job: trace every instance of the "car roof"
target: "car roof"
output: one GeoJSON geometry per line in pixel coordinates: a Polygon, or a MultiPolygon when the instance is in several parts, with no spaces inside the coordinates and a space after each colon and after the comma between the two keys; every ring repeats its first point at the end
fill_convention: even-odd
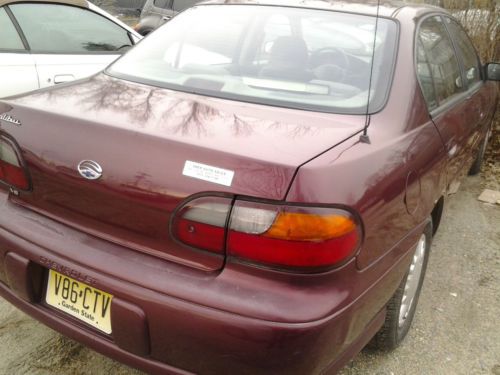
{"type": "Polygon", "coordinates": [[[0,0],[0,7],[7,5],[9,5],[19,3],[41,3],[60,4],[76,6],[83,8],[89,8],[89,3],[85,0],[0,0]]]}
{"type": "Polygon", "coordinates": [[[378,14],[383,17],[395,17],[398,11],[404,8],[412,10],[415,14],[419,14],[433,12],[441,12],[446,13],[446,9],[426,4],[414,4],[396,0],[352,0],[354,1],[346,0],[341,1],[333,0],[209,0],[201,3],[199,5],[222,4],[226,4],[235,5],[239,4],[248,5],[263,5],[320,9],[370,15],[374,16],[378,14]]]}

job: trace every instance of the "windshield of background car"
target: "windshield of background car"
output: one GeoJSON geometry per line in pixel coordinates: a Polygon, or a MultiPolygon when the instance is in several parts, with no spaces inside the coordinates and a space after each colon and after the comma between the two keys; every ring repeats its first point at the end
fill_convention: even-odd
{"type": "Polygon", "coordinates": [[[369,113],[378,111],[385,103],[391,80],[397,37],[397,24],[391,20],[382,18],[377,21],[375,17],[322,10],[268,6],[242,5],[206,5],[192,8],[182,13],[142,41],[132,50],[108,69],[109,74],[124,79],[191,93],[242,101],[293,108],[337,113],[366,114],[368,99],[370,103],[369,113]],[[370,86],[370,76],[373,71],[373,78],[370,86]]]}

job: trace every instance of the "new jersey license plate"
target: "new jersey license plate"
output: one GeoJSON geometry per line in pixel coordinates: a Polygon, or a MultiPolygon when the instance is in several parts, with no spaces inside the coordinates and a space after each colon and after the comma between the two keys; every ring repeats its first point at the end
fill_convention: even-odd
{"type": "Polygon", "coordinates": [[[61,274],[53,270],[49,270],[49,274],[46,297],[47,304],[72,316],[90,325],[107,334],[112,333],[111,322],[111,303],[113,296],[109,294],[61,274]]]}

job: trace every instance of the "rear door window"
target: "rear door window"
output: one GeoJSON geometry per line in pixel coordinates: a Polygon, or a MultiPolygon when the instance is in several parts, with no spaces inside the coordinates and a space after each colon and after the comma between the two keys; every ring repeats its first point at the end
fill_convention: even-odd
{"type": "Polygon", "coordinates": [[[4,8],[0,8],[0,50],[23,50],[25,49],[21,39],[15,27],[7,13],[4,8]]]}
{"type": "Polygon", "coordinates": [[[450,33],[454,39],[463,64],[467,83],[470,87],[481,80],[480,69],[480,62],[475,49],[464,29],[455,21],[447,17],[444,19],[449,29],[450,33]]]}
{"type": "Polygon", "coordinates": [[[436,98],[436,95],[430,66],[423,46],[422,42],[419,38],[417,41],[417,73],[419,82],[425,99],[429,110],[435,109],[438,105],[436,98]]]}
{"type": "Polygon", "coordinates": [[[16,4],[9,6],[24,33],[32,52],[39,53],[55,53],[74,54],[111,51],[115,52],[132,44],[127,31],[111,21],[99,15],[88,10],[76,7],[56,4],[16,4]]]}
{"type": "Polygon", "coordinates": [[[458,62],[452,43],[441,17],[437,16],[433,16],[423,21],[420,27],[418,35],[428,60],[430,72],[432,75],[437,100],[439,105],[443,105],[450,100],[463,91],[463,85],[460,68],[458,62]]]}

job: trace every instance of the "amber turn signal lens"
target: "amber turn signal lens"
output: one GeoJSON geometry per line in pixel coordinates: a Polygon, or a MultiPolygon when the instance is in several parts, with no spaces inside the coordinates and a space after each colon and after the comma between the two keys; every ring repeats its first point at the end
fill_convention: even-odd
{"type": "Polygon", "coordinates": [[[349,217],[338,215],[321,215],[300,213],[284,212],[280,212],[269,230],[263,234],[264,236],[277,239],[296,241],[322,241],[343,236],[355,230],[356,226],[355,222],[349,217]]]}

